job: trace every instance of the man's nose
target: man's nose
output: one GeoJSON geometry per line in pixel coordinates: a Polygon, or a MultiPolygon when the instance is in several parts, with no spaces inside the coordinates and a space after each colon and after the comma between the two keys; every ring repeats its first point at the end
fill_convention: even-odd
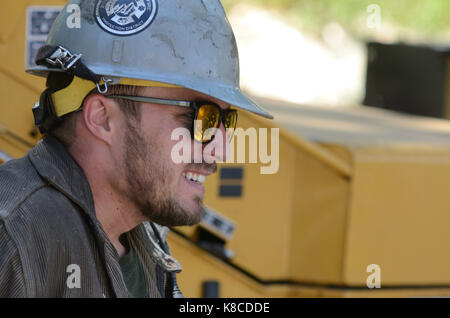
{"type": "Polygon", "coordinates": [[[213,158],[215,162],[225,162],[229,156],[230,154],[230,145],[227,136],[226,130],[223,123],[221,122],[219,127],[215,135],[213,140],[208,145],[212,148],[211,155],[213,158]]]}

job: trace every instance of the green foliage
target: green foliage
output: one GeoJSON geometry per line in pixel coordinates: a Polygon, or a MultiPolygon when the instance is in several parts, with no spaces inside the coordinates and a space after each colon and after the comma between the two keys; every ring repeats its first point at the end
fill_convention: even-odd
{"type": "Polygon", "coordinates": [[[307,29],[314,32],[319,32],[323,26],[330,22],[338,22],[351,32],[355,33],[359,33],[360,29],[364,27],[366,19],[368,15],[367,8],[370,4],[377,4],[381,9],[381,14],[383,23],[387,23],[410,32],[416,32],[423,35],[429,36],[450,35],[450,0],[223,0],[224,5],[228,9],[237,4],[245,2],[271,9],[279,12],[286,16],[291,22],[301,25],[302,29],[307,29]]]}

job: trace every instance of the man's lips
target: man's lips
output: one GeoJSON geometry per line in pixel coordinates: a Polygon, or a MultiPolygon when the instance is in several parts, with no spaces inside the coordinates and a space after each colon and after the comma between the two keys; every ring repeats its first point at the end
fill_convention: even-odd
{"type": "Polygon", "coordinates": [[[200,171],[186,171],[181,175],[187,179],[191,181],[197,182],[201,184],[202,184],[206,181],[206,177],[210,175],[211,173],[212,172],[200,171]]]}
{"type": "Polygon", "coordinates": [[[185,170],[182,174],[186,179],[203,184],[208,176],[217,171],[217,164],[215,163],[211,164],[205,163],[201,164],[192,164],[187,166],[185,170]]]}

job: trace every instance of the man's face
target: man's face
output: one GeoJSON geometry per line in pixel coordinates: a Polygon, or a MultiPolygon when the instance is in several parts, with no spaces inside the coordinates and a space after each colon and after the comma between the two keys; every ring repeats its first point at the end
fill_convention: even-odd
{"type": "MultiPolygon", "coordinates": [[[[192,112],[191,108],[142,103],[140,120],[125,120],[122,146],[119,165],[123,191],[145,218],[162,225],[169,226],[192,225],[200,222],[204,214],[202,201],[205,193],[205,189],[201,182],[188,180],[185,175],[200,176],[200,181],[218,169],[216,163],[208,164],[204,162],[197,164],[175,164],[171,158],[172,148],[178,141],[171,141],[171,135],[174,130],[181,127],[189,129],[193,120],[187,115],[192,112]]],[[[180,88],[146,88],[139,94],[143,96],[190,101],[211,101],[217,103],[223,108],[228,108],[226,104],[202,94],[180,88]]],[[[228,141],[215,138],[212,142],[224,144],[228,141]]],[[[194,150],[194,141],[190,138],[190,149],[194,150]]],[[[221,125],[222,135],[225,136],[223,124],[221,125]]],[[[216,161],[225,160],[217,155],[216,161]]],[[[191,158],[195,158],[192,152],[191,158]]]]}

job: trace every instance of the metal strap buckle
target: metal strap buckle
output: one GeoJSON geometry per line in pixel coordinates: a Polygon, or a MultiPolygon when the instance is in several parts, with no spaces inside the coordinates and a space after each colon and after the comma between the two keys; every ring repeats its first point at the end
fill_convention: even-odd
{"type": "Polygon", "coordinates": [[[103,85],[100,85],[100,83],[96,83],[97,88],[99,93],[103,95],[107,93],[109,88],[108,86],[109,84],[113,84],[115,82],[114,79],[108,78],[106,77],[102,77],[103,83],[104,81],[103,85]]]}
{"type": "Polygon", "coordinates": [[[45,59],[49,64],[60,67],[62,70],[66,71],[72,67],[82,56],[82,54],[73,54],[71,53],[66,49],[60,46],[59,47],[49,58],[45,59]]]}

